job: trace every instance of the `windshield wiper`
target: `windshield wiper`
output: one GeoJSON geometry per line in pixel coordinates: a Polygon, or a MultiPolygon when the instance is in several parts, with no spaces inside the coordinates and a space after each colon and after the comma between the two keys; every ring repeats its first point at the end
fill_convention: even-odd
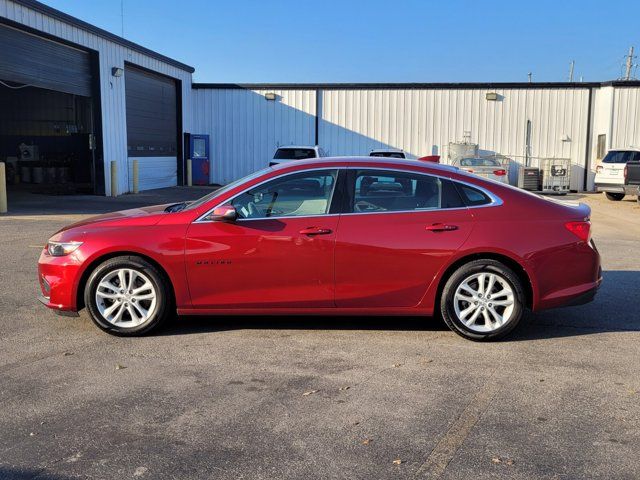
{"type": "Polygon", "coordinates": [[[184,210],[188,204],[192,202],[188,202],[184,201],[186,202],[182,202],[170,205],[166,207],[164,211],[170,213],[178,212],[184,210]]]}

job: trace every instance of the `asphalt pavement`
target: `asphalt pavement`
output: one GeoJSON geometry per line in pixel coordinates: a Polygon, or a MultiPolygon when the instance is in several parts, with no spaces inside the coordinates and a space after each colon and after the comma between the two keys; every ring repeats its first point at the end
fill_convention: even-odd
{"type": "Polygon", "coordinates": [[[609,202],[599,195],[573,196],[593,206],[593,235],[603,258],[604,282],[593,304],[526,315],[524,323],[507,341],[477,344],[458,337],[437,320],[425,318],[228,317],[212,318],[177,318],[154,336],[129,339],[110,336],[94,327],[85,312],[78,318],[57,317],[39,304],[36,265],[41,246],[59,227],[93,213],[197,197],[208,190],[177,188],[114,199],[98,197],[51,197],[22,195],[9,215],[0,216],[0,479],[148,478],[153,479],[277,479],[324,478],[373,479],[399,478],[486,479],[490,478],[541,479],[640,479],[640,313],[635,302],[640,281],[640,208],[631,197],[622,202],[609,202]]]}

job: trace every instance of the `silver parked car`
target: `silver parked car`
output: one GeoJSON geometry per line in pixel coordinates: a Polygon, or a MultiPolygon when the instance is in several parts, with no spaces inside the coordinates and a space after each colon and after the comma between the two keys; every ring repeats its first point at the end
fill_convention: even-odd
{"type": "Polygon", "coordinates": [[[503,166],[499,160],[492,158],[474,157],[476,158],[464,158],[454,161],[453,164],[461,169],[466,171],[488,179],[503,183],[509,183],[508,178],[508,170],[503,166]]]}

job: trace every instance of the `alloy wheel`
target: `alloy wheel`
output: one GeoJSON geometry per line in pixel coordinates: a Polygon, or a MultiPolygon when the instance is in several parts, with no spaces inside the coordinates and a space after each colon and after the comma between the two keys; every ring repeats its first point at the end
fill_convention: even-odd
{"type": "Polygon", "coordinates": [[[454,295],[454,310],[459,320],[469,329],[474,332],[483,333],[493,332],[507,324],[513,316],[514,308],[514,291],[508,281],[497,273],[487,272],[473,274],[465,278],[458,286],[454,295]]]}
{"type": "Polygon", "coordinates": [[[126,328],[136,327],[146,322],[155,312],[157,301],[157,294],[155,286],[146,275],[136,270],[128,268],[120,268],[109,272],[100,279],[95,292],[95,300],[99,312],[106,321],[115,326],[126,328]]]}

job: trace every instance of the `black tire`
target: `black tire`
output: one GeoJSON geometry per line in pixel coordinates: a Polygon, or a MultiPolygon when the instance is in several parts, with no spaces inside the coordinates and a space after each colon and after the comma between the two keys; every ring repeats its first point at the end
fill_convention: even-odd
{"type": "Polygon", "coordinates": [[[522,283],[516,274],[508,267],[498,261],[490,259],[480,259],[471,261],[461,266],[447,279],[440,298],[440,312],[444,321],[451,330],[465,338],[477,341],[495,340],[505,336],[513,330],[519,323],[523,315],[526,303],[522,283]],[[495,274],[503,280],[510,286],[513,293],[513,309],[509,318],[504,325],[489,332],[478,332],[466,326],[455,311],[454,298],[458,287],[468,278],[479,273],[490,273],[495,274]]]}
{"type": "Polygon", "coordinates": [[[608,200],[615,201],[621,201],[625,196],[625,194],[623,193],[619,193],[605,192],[605,195],[608,200]]]}
{"type": "Polygon", "coordinates": [[[101,329],[111,334],[121,336],[138,336],[146,334],[159,327],[170,315],[171,311],[172,297],[169,282],[165,275],[154,266],[142,258],[135,256],[120,256],[109,259],[97,266],[90,276],[85,286],[84,299],[86,307],[93,322],[101,329]],[[99,284],[108,274],[123,268],[132,270],[145,276],[155,288],[155,304],[148,318],[143,323],[129,328],[125,323],[121,326],[110,323],[100,312],[96,299],[96,292],[99,284]]]}

